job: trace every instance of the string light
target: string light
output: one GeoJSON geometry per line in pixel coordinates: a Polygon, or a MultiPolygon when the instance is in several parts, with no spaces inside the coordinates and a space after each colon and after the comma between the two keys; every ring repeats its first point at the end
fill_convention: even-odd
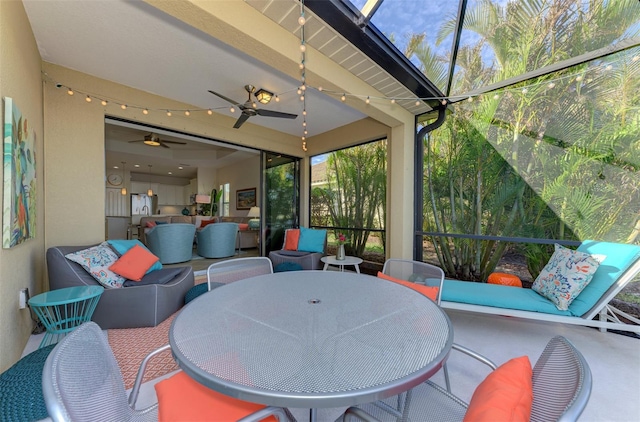
{"type": "MultiPolygon", "coordinates": [[[[510,87],[504,88],[492,95],[493,100],[498,100],[502,94],[519,91],[523,94],[527,94],[532,87],[544,86],[548,89],[554,89],[559,81],[564,81],[568,83],[572,81],[590,83],[594,81],[595,77],[586,78],[585,69],[581,69],[579,73],[567,74],[551,79],[528,83],[526,87],[510,87]]],[[[95,95],[81,91],[52,80],[45,72],[45,82],[53,82],[56,88],[65,88],[68,95],[73,96],[76,92],[83,97],[88,104],[95,100],[99,101],[104,108],[111,102],[117,105],[123,110],[130,108],[141,110],[142,114],[149,115],[150,108],[134,105],[129,105],[114,99],[108,101],[95,95]]],[[[465,100],[472,103],[477,96],[481,100],[486,93],[470,95],[466,94],[445,97],[405,98],[377,96],[373,98],[388,99],[392,105],[400,100],[405,101],[415,101],[415,106],[420,106],[422,102],[437,101],[444,106],[465,100]]],[[[305,78],[306,64],[306,42],[304,36],[304,23],[301,28],[300,49],[302,53],[299,65],[301,73],[301,83],[296,89],[303,104],[303,116],[307,116],[306,101],[305,93],[307,89],[307,84],[305,78]]],[[[635,63],[640,59],[640,55],[637,54],[631,57],[627,56],[589,67],[587,73],[601,71],[612,71],[616,63],[630,60],[635,63]]],[[[321,86],[317,86],[317,91],[322,92],[339,97],[342,102],[346,102],[348,97],[362,98],[367,105],[371,103],[371,95],[354,94],[327,90],[321,86]]],[[[173,110],[183,112],[186,116],[190,116],[191,112],[198,111],[205,112],[209,115],[213,115],[213,110],[224,109],[224,106],[212,109],[173,110]]],[[[303,134],[308,134],[306,117],[302,122],[303,134]]],[[[155,109],[161,112],[164,111],[168,117],[172,116],[172,109],[155,109]]],[[[304,0],[301,0],[301,17],[304,17],[304,0]]],[[[279,95],[275,93],[274,98],[276,102],[280,101],[279,95]]],[[[235,107],[231,106],[228,111],[235,114],[235,107]]],[[[254,101],[251,106],[258,107],[254,101]]],[[[303,141],[306,141],[306,136],[303,136],[303,141]]],[[[303,143],[306,149],[306,142],[303,143]]]]}

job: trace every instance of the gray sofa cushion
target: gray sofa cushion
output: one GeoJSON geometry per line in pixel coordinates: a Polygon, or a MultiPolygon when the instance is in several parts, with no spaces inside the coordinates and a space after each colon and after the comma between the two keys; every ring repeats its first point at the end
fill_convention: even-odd
{"type": "MultiPolygon", "coordinates": [[[[194,278],[192,266],[155,270],[153,277],[157,280],[169,274],[174,274],[175,270],[179,270],[172,279],[162,284],[155,283],[115,289],[106,289],[101,296],[92,318],[102,329],[119,328],[130,328],[155,326],[180,309],[184,303],[184,296],[189,289],[194,286],[194,278]]],[[[80,265],[65,258],[66,254],[87,248],[94,245],[83,246],[63,246],[49,248],[46,253],[49,284],[51,290],[82,285],[98,285],[97,281],[83,269],[80,265]]]]}
{"type": "Polygon", "coordinates": [[[123,287],[131,287],[147,285],[152,284],[165,284],[169,282],[179,275],[182,270],[181,268],[168,268],[163,270],[157,270],[145,275],[140,281],[128,280],[124,281],[123,287]]]}

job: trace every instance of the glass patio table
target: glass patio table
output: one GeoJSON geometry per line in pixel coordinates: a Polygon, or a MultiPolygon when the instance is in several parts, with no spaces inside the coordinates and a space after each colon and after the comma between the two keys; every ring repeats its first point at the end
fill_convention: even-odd
{"type": "Polygon", "coordinates": [[[434,302],[411,289],[376,277],[351,273],[315,271],[293,271],[264,275],[234,282],[206,293],[194,300],[179,313],[170,328],[169,339],[173,354],[180,367],[195,380],[216,391],[239,399],[273,406],[311,409],[310,418],[315,420],[315,409],[348,406],[374,401],[404,392],[429,378],[440,369],[449,354],[453,339],[453,330],[448,317],[434,302]]]}

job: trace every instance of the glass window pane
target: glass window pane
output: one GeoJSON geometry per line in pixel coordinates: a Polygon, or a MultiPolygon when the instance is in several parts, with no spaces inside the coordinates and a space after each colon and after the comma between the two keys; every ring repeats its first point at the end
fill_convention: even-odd
{"type": "MultiPolygon", "coordinates": [[[[590,239],[629,243],[640,243],[640,46],[616,54],[522,83],[499,92],[482,95],[471,102],[458,103],[442,127],[431,133],[426,141],[423,159],[424,203],[424,231],[450,234],[578,241],[590,239]]],[[[440,253],[449,276],[470,277],[465,279],[485,280],[507,249],[508,243],[483,240],[433,236],[432,240],[435,252],[440,253]]],[[[521,251],[534,273],[548,258],[548,245],[526,244],[521,251]]]]}

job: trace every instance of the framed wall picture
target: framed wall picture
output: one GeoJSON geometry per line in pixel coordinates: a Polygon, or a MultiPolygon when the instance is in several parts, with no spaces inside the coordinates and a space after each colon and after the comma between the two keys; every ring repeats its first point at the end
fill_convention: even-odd
{"type": "Polygon", "coordinates": [[[236,190],[236,210],[248,210],[252,207],[256,206],[256,188],[250,188],[248,189],[236,190]]]}
{"type": "Polygon", "coordinates": [[[3,248],[11,248],[27,240],[35,237],[36,229],[36,167],[35,144],[35,132],[28,124],[27,116],[23,116],[13,99],[9,97],[4,97],[4,104],[5,108],[4,123],[3,194],[3,248]]]}

